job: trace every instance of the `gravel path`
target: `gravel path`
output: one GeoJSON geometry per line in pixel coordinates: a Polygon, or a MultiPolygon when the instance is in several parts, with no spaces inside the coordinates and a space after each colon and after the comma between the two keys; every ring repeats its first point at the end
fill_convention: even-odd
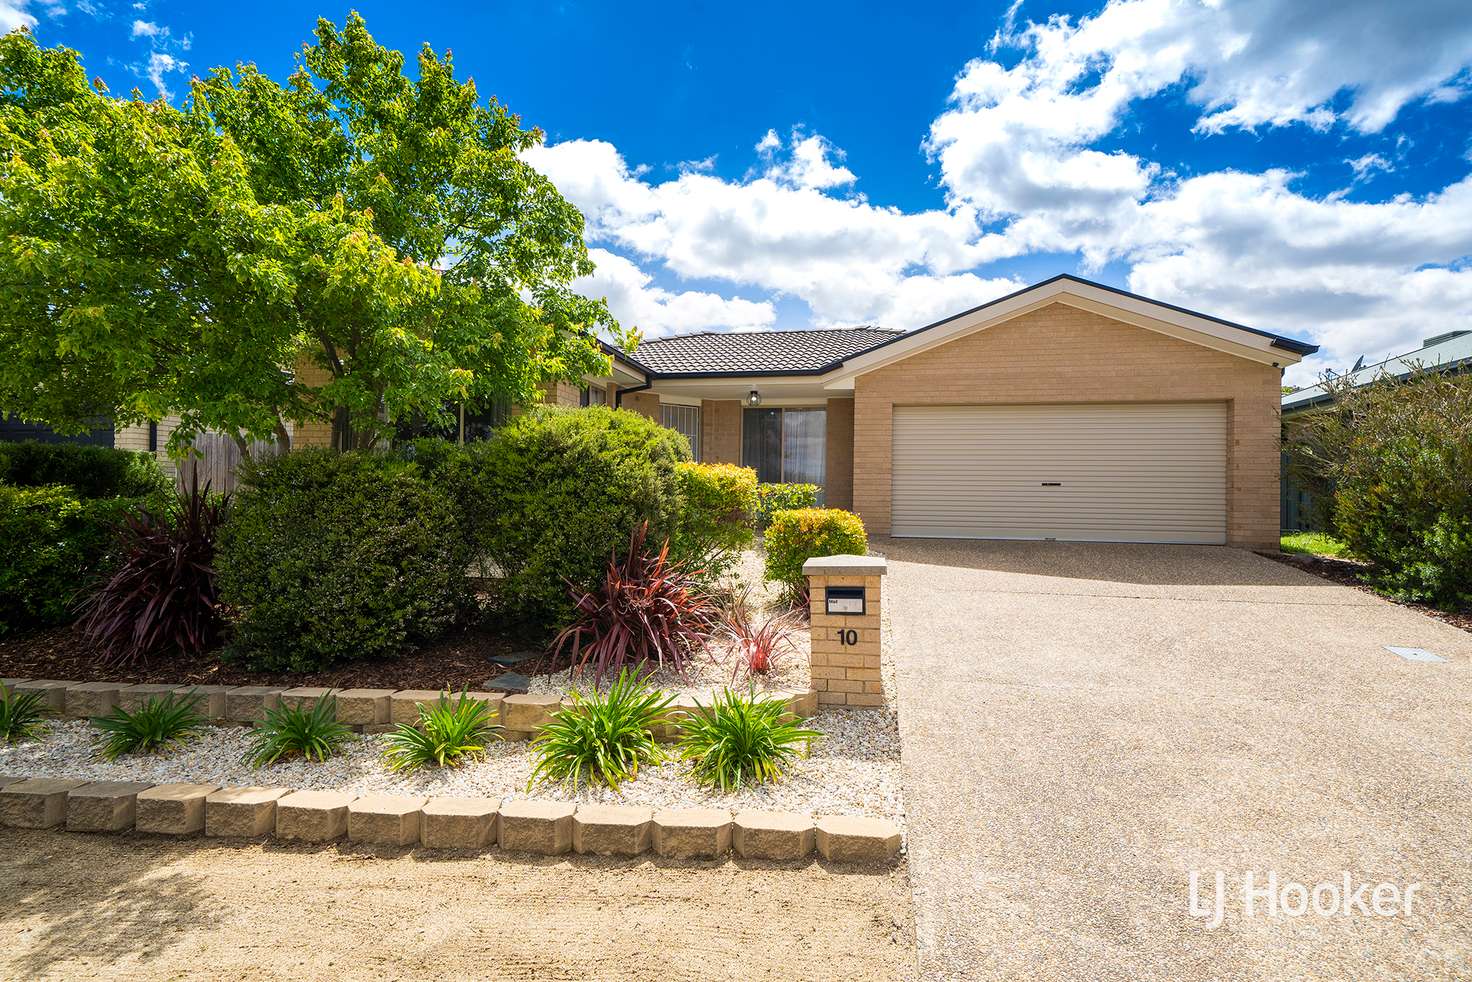
{"type": "Polygon", "coordinates": [[[391,773],[380,762],[386,736],[355,737],[343,754],[320,763],[295,761],[254,769],[242,762],[252,733],[244,727],[212,727],[197,741],[165,755],[128,757],[112,763],[96,758],[93,748],[97,732],[85,721],[57,722],[42,741],[0,746],[0,773],[109,780],[188,781],[226,785],[275,785],[302,788],[431,795],[550,799],[643,805],[774,809],[807,813],[869,815],[902,821],[898,736],[892,715],[839,709],[820,713],[810,725],[825,735],[782,783],[725,795],[702,789],[689,778],[687,765],[676,761],[645,769],[618,794],[603,788],[572,792],[556,785],[542,784],[527,792],[533,762],[526,742],[496,742],[489,747],[487,759],[456,769],[427,769],[408,775],[391,773]]]}

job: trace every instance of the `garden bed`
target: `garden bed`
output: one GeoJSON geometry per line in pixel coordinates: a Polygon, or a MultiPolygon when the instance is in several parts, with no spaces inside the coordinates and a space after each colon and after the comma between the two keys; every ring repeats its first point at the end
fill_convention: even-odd
{"type": "Polygon", "coordinates": [[[427,769],[409,774],[391,773],[381,761],[386,736],[367,735],[353,739],[340,755],[319,763],[296,760],[254,769],[243,761],[253,733],[245,727],[211,727],[187,746],[159,756],[128,756],[111,763],[99,759],[93,751],[98,732],[86,721],[56,721],[40,741],[0,746],[0,773],[96,780],[122,780],[154,783],[192,782],[437,796],[468,796],[682,807],[776,810],[886,818],[903,823],[899,739],[895,716],[886,710],[830,710],[821,712],[807,724],[823,735],[783,782],[728,794],[703,789],[690,779],[688,765],[675,761],[644,769],[617,793],[602,787],[573,790],[549,783],[527,788],[534,760],[526,742],[492,742],[484,759],[457,769],[427,769]]]}

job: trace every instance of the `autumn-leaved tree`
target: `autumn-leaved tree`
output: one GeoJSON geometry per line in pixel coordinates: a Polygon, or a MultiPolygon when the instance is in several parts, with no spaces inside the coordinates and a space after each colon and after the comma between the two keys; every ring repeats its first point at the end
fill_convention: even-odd
{"type": "Polygon", "coordinates": [[[578,211],[520,157],[541,135],[454,74],[450,55],[422,49],[415,79],[405,75],[403,56],[376,43],[354,14],[341,29],[323,20],[285,85],[244,64],[196,81],[186,107],[113,96],[87,78],[73,50],[41,48],[22,30],[0,41],[0,408],[63,428],[79,428],[99,414],[125,424],[176,414],[183,420],[176,441],[209,427],[247,439],[288,440],[287,422],[332,421],[334,446],[367,448],[381,442],[398,419],[439,416],[450,401],[531,400],[548,379],[576,379],[607,364],[594,332],[617,329],[604,304],[570,291],[570,281],[591,271],[578,211]]]}

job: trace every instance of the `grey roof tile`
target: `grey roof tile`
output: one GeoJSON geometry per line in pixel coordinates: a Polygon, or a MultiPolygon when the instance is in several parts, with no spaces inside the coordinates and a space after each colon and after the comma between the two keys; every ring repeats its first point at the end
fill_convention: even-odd
{"type": "Polygon", "coordinates": [[[641,343],[633,356],[637,363],[661,375],[721,373],[740,374],[766,374],[780,372],[817,372],[841,360],[896,337],[903,332],[868,326],[854,328],[749,332],[708,332],[646,340],[641,343]]]}

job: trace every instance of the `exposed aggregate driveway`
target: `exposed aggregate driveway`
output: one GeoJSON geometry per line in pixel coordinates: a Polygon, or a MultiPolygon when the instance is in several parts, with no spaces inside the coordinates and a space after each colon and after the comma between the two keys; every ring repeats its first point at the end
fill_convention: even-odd
{"type": "Polygon", "coordinates": [[[891,559],[885,590],[898,685],[909,848],[921,973],[927,978],[1106,979],[1472,979],[1472,636],[1409,610],[1243,551],[1222,548],[883,539],[870,546],[891,559]],[[1246,872],[1261,886],[1271,870],[1282,884],[1336,882],[1420,883],[1409,915],[1263,916],[1245,917],[1240,887],[1246,872]],[[1225,919],[1215,930],[1187,910],[1191,870],[1203,871],[1202,902],[1214,901],[1213,873],[1226,873],[1225,919]],[[1412,663],[1385,650],[1385,644],[1428,648],[1448,661],[1412,663]]]}

